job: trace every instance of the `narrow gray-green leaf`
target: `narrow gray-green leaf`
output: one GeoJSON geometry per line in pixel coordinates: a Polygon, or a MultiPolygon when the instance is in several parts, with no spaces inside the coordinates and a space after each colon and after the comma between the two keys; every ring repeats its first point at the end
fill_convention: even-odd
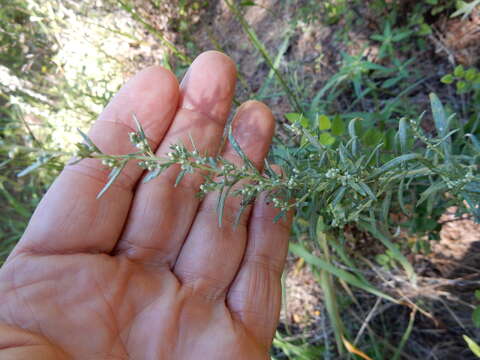
{"type": "Polygon", "coordinates": [[[399,124],[399,138],[401,153],[404,154],[407,152],[407,133],[408,127],[407,122],[405,118],[401,118],[399,124]]]}
{"type": "Polygon", "coordinates": [[[132,114],[132,117],[134,121],[138,132],[141,134],[142,138],[146,138],[146,136],[144,132],[143,127],[142,128],[141,124],[135,114],[132,114]]]}
{"type": "Polygon", "coordinates": [[[356,133],[356,129],[355,127],[358,120],[358,118],[355,118],[351,120],[348,126],[348,131],[351,138],[352,143],[351,144],[352,153],[355,157],[357,152],[358,146],[358,138],[356,133]]]}
{"type": "Polygon", "coordinates": [[[101,152],[98,148],[88,136],[88,135],[84,133],[81,129],[77,128],[77,130],[84,140],[88,146],[96,152],[98,153],[102,153],[101,152]]]}
{"type": "Polygon", "coordinates": [[[385,195],[384,199],[382,203],[382,218],[384,223],[387,224],[388,224],[389,220],[389,214],[391,202],[392,195],[392,191],[387,191],[385,195]]]}
{"type": "Polygon", "coordinates": [[[384,143],[382,142],[377,145],[369,156],[365,164],[367,166],[372,162],[373,158],[377,155],[379,151],[384,145],[384,143]]]}
{"type": "Polygon", "coordinates": [[[223,215],[225,203],[225,201],[228,195],[230,188],[225,189],[225,186],[223,186],[220,191],[217,202],[217,213],[219,226],[221,227],[223,223],[223,215]]]}
{"type": "Polygon", "coordinates": [[[119,166],[113,168],[109,175],[109,180],[98,194],[97,199],[101,198],[105,193],[111,186],[121,173],[122,169],[123,170],[127,163],[127,161],[123,161],[119,166]]]}
{"type": "Polygon", "coordinates": [[[464,190],[466,191],[475,193],[480,194],[480,182],[478,181],[472,181],[464,186],[464,190]]]}
{"type": "Polygon", "coordinates": [[[409,153],[411,154],[405,154],[391,160],[375,171],[371,178],[374,177],[378,176],[399,165],[405,162],[407,162],[413,160],[422,158],[422,154],[413,153],[409,153]]]}
{"type": "Polygon", "coordinates": [[[332,206],[334,207],[343,199],[346,189],[347,189],[346,186],[342,186],[342,187],[338,189],[335,196],[333,201],[332,202],[332,206]]]}
{"type": "MultiPolygon", "coordinates": [[[[448,130],[448,122],[446,112],[443,105],[437,95],[433,93],[430,94],[431,105],[435,126],[440,137],[444,138],[447,137],[448,130]]],[[[449,161],[451,154],[451,141],[448,137],[442,144],[442,148],[445,156],[449,161]]]]}
{"type": "Polygon", "coordinates": [[[402,178],[399,186],[397,191],[397,195],[399,203],[401,209],[405,215],[408,215],[408,212],[406,208],[403,194],[405,186],[405,182],[404,178],[402,178]]]}
{"type": "Polygon", "coordinates": [[[432,93],[430,95],[431,106],[435,125],[435,126],[439,135],[441,136],[445,136],[448,130],[447,125],[447,118],[445,110],[440,100],[436,94],[432,93]]]}
{"type": "Polygon", "coordinates": [[[478,151],[480,151],[480,140],[477,139],[475,135],[471,134],[470,134],[465,135],[469,138],[476,149],[478,151]]]}
{"type": "Polygon", "coordinates": [[[187,174],[187,170],[183,169],[185,170],[180,171],[176,178],[175,182],[174,187],[177,187],[183,179],[186,174],[187,174]]]}
{"type": "Polygon", "coordinates": [[[447,184],[442,181],[439,182],[434,184],[433,184],[426,190],[422,193],[418,202],[416,205],[418,207],[430,197],[440,192],[445,192],[448,188],[447,184]]]}
{"type": "Polygon", "coordinates": [[[363,182],[359,182],[358,184],[369,196],[372,200],[376,201],[377,199],[376,195],[374,193],[370,187],[368,185],[363,182]]]}
{"type": "Polygon", "coordinates": [[[248,166],[252,169],[256,169],[256,168],[249,159],[241,148],[240,146],[234,137],[233,134],[232,126],[228,126],[228,138],[230,143],[239,156],[244,162],[244,164],[248,166]]]}
{"type": "Polygon", "coordinates": [[[162,170],[162,168],[160,167],[158,167],[153,170],[149,172],[148,173],[144,178],[142,182],[145,183],[149,182],[150,181],[159,176],[162,170]]]}
{"type": "Polygon", "coordinates": [[[17,174],[17,177],[22,177],[26,175],[40,167],[44,165],[53,158],[49,155],[45,155],[43,156],[42,156],[33,163],[26,168],[21,171],[17,174]]]}
{"type": "Polygon", "coordinates": [[[362,187],[358,184],[352,181],[349,184],[353,189],[361,195],[364,196],[366,196],[366,193],[362,187]]]}

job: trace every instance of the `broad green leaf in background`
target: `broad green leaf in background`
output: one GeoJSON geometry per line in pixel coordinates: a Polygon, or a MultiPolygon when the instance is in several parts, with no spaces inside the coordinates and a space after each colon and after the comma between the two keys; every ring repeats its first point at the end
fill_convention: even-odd
{"type": "Polygon", "coordinates": [[[388,255],[384,254],[380,254],[375,257],[375,258],[378,264],[382,266],[386,266],[390,262],[391,258],[388,255]]]}
{"type": "Polygon", "coordinates": [[[462,65],[458,65],[454,70],[454,75],[457,77],[463,77],[465,73],[465,70],[463,66],[462,65]]]}
{"type": "Polygon", "coordinates": [[[368,146],[375,146],[381,142],[383,138],[383,133],[379,130],[373,127],[369,129],[363,134],[362,139],[363,143],[368,146]]]}
{"type": "Polygon", "coordinates": [[[468,86],[466,82],[464,81],[458,81],[456,87],[458,92],[460,93],[466,91],[464,90],[468,90],[468,86]]]}
{"type": "Polygon", "coordinates": [[[454,81],[454,76],[452,74],[448,74],[446,75],[441,78],[441,82],[445,84],[452,84],[454,81]]]}
{"type": "Polygon", "coordinates": [[[474,68],[470,68],[470,69],[466,71],[465,75],[465,79],[470,82],[474,81],[477,75],[477,70],[474,68]]]}
{"type": "Polygon", "coordinates": [[[337,136],[341,136],[345,133],[346,129],[345,123],[344,122],[341,117],[341,116],[338,115],[333,118],[332,125],[331,129],[332,135],[337,136]]]}
{"type": "Polygon", "coordinates": [[[318,117],[318,125],[320,130],[328,130],[331,128],[331,124],[332,125],[329,117],[325,115],[322,115],[318,117]]]}
{"type": "Polygon", "coordinates": [[[464,1],[458,1],[457,6],[458,10],[451,15],[451,17],[455,17],[462,16],[463,14],[463,19],[467,18],[475,9],[479,4],[480,6],[480,0],[475,0],[469,3],[468,3],[464,1]]]}
{"type": "Polygon", "coordinates": [[[472,352],[478,357],[480,358],[480,346],[473,340],[469,337],[465,335],[463,335],[463,338],[472,352]]]}
{"type": "Polygon", "coordinates": [[[319,138],[320,143],[325,146],[330,146],[334,144],[335,142],[335,138],[327,132],[325,132],[321,134],[319,138]]]}
{"type": "Polygon", "coordinates": [[[472,315],[472,317],[474,324],[477,328],[480,328],[480,307],[477,307],[474,311],[472,315]]]}

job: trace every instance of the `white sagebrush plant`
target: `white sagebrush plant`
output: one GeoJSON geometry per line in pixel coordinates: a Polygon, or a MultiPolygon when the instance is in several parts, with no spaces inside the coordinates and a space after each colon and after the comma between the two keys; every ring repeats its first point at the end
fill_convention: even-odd
{"type": "Polygon", "coordinates": [[[448,118],[438,96],[431,94],[432,108],[437,136],[432,138],[426,135],[420,126],[421,116],[415,120],[400,119],[398,131],[390,145],[386,143],[388,139],[367,144],[357,135],[359,119],[351,120],[348,126],[348,133],[329,138],[328,145],[321,145],[328,126],[313,126],[307,122],[297,121],[287,127],[294,137],[290,144],[275,143],[270,156],[271,161],[282,166],[285,176],[281,177],[270,168],[270,161],[265,162],[266,171],[262,174],[256,169],[235,140],[230,129],[228,139],[243,161],[243,166],[238,167],[221,156],[212,157],[198,152],[192,140],[192,152],[183,144],[174,144],[167,158],[159,158],[153,152],[137,119],[137,131],[130,134],[130,141],[139,149],[136,153],[112,156],[104,153],[82,132],[85,143],[77,144],[77,155],[79,161],[88,157],[101,159],[105,165],[112,169],[109,180],[99,195],[103,194],[115,180],[129,161],[137,161],[139,166],[149,171],[143,181],[148,181],[158,176],[166,169],[174,164],[181,165],[181,171],[176,181],[177,185],[185,175],[199,169],[203,170],[205,180],[200,190],[200,196],[210,192],[218,191],[218,214],[220,223],[226,196],[242,197],[242,210],[262,192],[268,192],[271,200],[281,211],[279,216],[283,216],[289,209],[295,208],[303,215],[310,214],[316,218],[320,215],[328,228],[341,229],[347,224],[356,224],[362,227],[386,231],[390,222],[389,213],[396,210],[410,216],[425,202],[428,212],[441,205],[444,209],[454,204],[480,220],[480,192],[479,159],[480,143],[473,134],[464,134],[458,123],[454,123],[454,116],[448,118]],[[239,188],[233,189],[236,184],[245,179],[250,180],[239,188]],[[458,127],[451,130],[453,123],[458,127]]]}

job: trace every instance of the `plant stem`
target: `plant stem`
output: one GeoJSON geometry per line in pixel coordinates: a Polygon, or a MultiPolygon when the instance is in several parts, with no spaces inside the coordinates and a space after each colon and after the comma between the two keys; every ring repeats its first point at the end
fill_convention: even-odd
{"type": "Polygon", "coordinates": [[[304,113],[303,107],[301,105],[296,96],[293,92],[289,87],[284,79],[280,73],[276,68],[267,51],[264,45],[260,41],[252,27],[250,26],[236,6],[228,0],[225,0],[225,2],[229,8],[234,14],[237,18],[245,32],[254,46],[260,53],[264,60],[273,72],[284,89],[288,96],[288,99],[292,106],[296,111],[300,113],[304,113]]]}
{"type": "Polygon", "coordinates": [[[117,0],[121,7],[131,15],[133,19],[139,22],[149,31],[153,34],[165,45],[179,58],[183,61],[187,63],[191,63],[192,59],[187,55],[182,52],[171,42],[164,37],[164,35],[153,26],[142,18],[136,11],[131,3],[123,0],[117,0]]]}

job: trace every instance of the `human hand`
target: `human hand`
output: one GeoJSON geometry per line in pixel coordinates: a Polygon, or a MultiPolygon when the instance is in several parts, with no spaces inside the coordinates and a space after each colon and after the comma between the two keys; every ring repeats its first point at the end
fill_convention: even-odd
{"type": "MultiPolygon", "coordinates": [[[[174,165],[149,183],[141,183],[142,171],[135,163],[129,164],[111,188],[97,201],[96,196],[106,183],[108,171],[98,160],[86,159],[75,165],[67,166],[49,190],[36,210],[23,237],[0,271],[0,359],[83,359],[176,359],[266,359],[279,317],[281,292],[280,279],[286,255],[291,216],[274,224],[277,211],[261,199],[246,210],[236,228],[232,222],[241,205],[238,198],[226,199],[222,228],[217,222],[216,194],[209,194],[202,202],[196,195],[202,180],[201,173],[187,175],[177,187],[173,185],[180,168],[174,165]]],[[[235,89],[235,66],[229,58],[217,52],[207,52],[197,58],[180,86],[170,71],[157,67],[149,68],[139,73],[125,85],[107,107],[91,129],[89,136],[106,153],[123,154],[135,151],[127,134],[135,129],[131,114],[136,114],[158,156],[166,155],[172,143],[189,143],[192,136],[199,151],[212,154],[218,151],[235,89]]],[[[274,120],[269,109],[259,102],[248,102],[239,109],[234,120],[233,134],[244,151],[260,170],[269,148],[274,129],[274,120]]],[[[228,144],[222,154],[237,165],[243,163],[228,144]]]]}

